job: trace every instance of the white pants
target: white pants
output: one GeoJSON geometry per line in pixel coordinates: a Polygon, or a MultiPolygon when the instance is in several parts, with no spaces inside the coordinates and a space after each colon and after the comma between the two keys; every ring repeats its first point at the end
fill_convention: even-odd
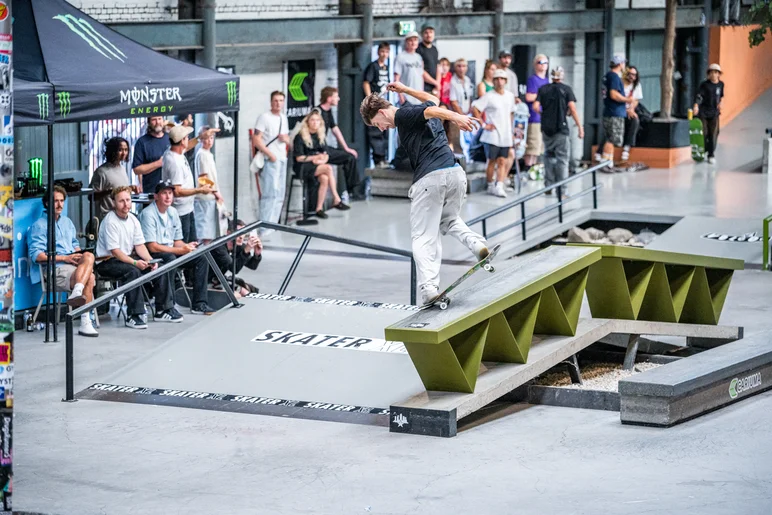
{"type": "Polygon", "coordinates": [[[279,160],[272,162],[266,159],[265,164],[259,176],[261,191],[261,195],[259,209],[259,219],[266,222],[279,223],[286,187],[286,161],[279,160]]]}
{"type": "Polygon", "coordinates": [[[465,171],[459,166],[434,171],[423,177],[410,188],[408,195],[411,200],[411,209],[410,218],[413,255],[416,263],[418,287],[423,288],[429,285],[439,289],[439,276],[442,254],[441,235],[450,234],[474,252],[474,246],[484,241],[480,235],[470,230],[459,215],[466,193],[467,182],[465,171]]]}

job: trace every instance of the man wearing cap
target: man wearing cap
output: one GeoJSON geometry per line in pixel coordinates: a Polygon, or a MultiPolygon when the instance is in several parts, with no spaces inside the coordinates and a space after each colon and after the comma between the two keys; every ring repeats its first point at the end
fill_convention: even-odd
{"type": "MultiPolygon", "coordinates": [[[[183,239],[181,219],[177,211],[172,205],[174,198],[175,186],[169,181],[162,181],[155,187],[155,201],[142,210],[139,218],[146,246],[153,258],[162,259],[164,264],[172,261],[195,250],[199,246],[197,242],[184,243],[183,239]]],[[[193,278],[193,291],[191,309],[192,314],[210,315],[214,310],[207,305],[208,263],[204,257],[200,257],[191,263],[193,278]]]]}
{"type": "Polygon", "coordinates": [[[701,118],[703,125],[705,148],[708,163],[712,164],[715,163],[715,153],[719,131],[719,119],[721,102],[724,96],[724,84],[720,79],[722,72],[719,64],[713,63],[708,67],[707,74],[708,78],[700,84],[693,109],[695,114],[701,118]]]}
{"type": "MultiPolygon", "coordinates": [[[[114,210],[108,213],[100,225],[96,249],[97,264],[95,268],[100,276],[117,280],[120,284],[126,284],[157,268],[157,263],[151,264],[152,258],[147,249],[139,220],[130,212],[132,204],[130,187],[125,186],[113,189],[114,210]]],[[[165,274],[152,281],[156,310],[154,318],[156,321],[178,323],[183,320],[183,316],[174,308],[172,286],[165,274]]],[[[126,326],[133,329],[146,329],[148,324],[141,318],[145,312],[143,296],[140,287],[133,289],[125,294],[126,312],[126,326]]]]}
{"type": "Polygon", "coordinates": [[[622,147],[624,142],[624,135],[627,99],[624,92],[624,85],[622,79],[622,74],[626,60],[623,56],[615,55],[610,64],[610,69],[603,78],[602,83],[603,110],[602,121],[604,132],[604,138],[599,146],[599,151],[602,151],[601,160],[613,163],[614,153],[614,147],[622,147]]]}
{"type": "Polygon", "coordinates": [[[433,44],[435,36],[435,30],[433,26],[427,24],[422,27],[422,40],[416,51],[423,58],[424,74],[424,91],[431,93],[435,92],[439,98],[440,77],[438,48],[433,44]]]}
{"type": "Polygon", "coordinates": [[[514,159],[513,140],[514,136],[513,129],[515,105],[515,98],[513,93],[506,89],[507,75],[505,71],[499,69],[494,72],[493,79],[494,89],[488,92],[472,104],[473,117],[482,118],[481,113],[484,111],[486,123],[480,140],[484,145],[487,161],[486,175],[488,183],[487,194],[503,198],[507,196],[504,185],[514,159]],[[497,177],[494,177],[494,167],[498,167],[497,177]]]}
{"type": "Polygon", "coordinates": [[[498,69],[506,71],[507,77],[507,84],[506,89],[510,91],[514,94],[516,103],[520,103],[519,92],[519,85],[517,75],[511,68],[512,61],[513,57],[512,53],[505,49],[499,52],[499,60],[498,69]]]}
{"type": "MultiPolygon", "coordinates": [[[[394,78],[395,82],[401,82],[410,89],[420,91],[424,91],[425,79],[429,74],[424,70],[424,61],[420,54],[416,52],[419,42],[418,43],[419,36],[417,32],[413,31],[405,35],[404,46],[404,51],[397,56],[394,65],[394,78]]],[[[419,99],[403,93],[399,93],[400,103],[404,105],[406,102],[415,105],[422,104],[419,99]]]]}
{"type": "Polygon", "coordinates": [[[541,121],[540,114],[533,109],[533,104],[537,97],[539,89],[550,82],[547,76],[549,62],[547,56],[543,54],[538,54],[533,61],[534,74],[527,79],[525,100],[529,108],[529,116],[526,141],[526,148],[524,162],[527,167],[533,167],[537,162],[539,157],[544,151],[540,125],[541,121]]]}
{"type": "MultiPolygon", "coordinates": [[[[569,113],[574,120],[578,128],[578,135],[580,139],[585,135],[576,108],[576,98],[571,88],[562,82],[564,75],[564,70],[562,66],[556,66],[551,73],[552,83],[541,87],[534,103],[534,109],[541,114],[541,126],[542,136],[545,148],[545,188],[568,177],[568,162],[570,147],[569,128],[566,120],[569,113]]],[[[551,194],[552,190],[547,190],[546,194],[551,194]]]]}
{"type": "Polygon", "coordinates": [[[206,185],[200,187],[196,186],[193,175],[187,160],[184,156],[189,140],[189,134],[194,130],[190,127],[178,125],[169,130],[170,148],[163,154],[162,180],[171,183],[174,187],[174,199],[173,204],[180,217],[184,242],[189,243],[197,241],[194,214],[194,205],[195,195],[212,193],[211,187],[206,185]]]}

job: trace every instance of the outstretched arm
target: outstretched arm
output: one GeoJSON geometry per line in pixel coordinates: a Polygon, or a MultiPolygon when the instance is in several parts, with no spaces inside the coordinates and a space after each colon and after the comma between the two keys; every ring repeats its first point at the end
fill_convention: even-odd
{"type": "Polygon", "coordinates": [[[387,90],[396,92],[402,95],[404,94],[409,95],[423,102],[432,102],[437,106],[441,105],[439,99],[435,96],[426,92],[413,89],[408,87],[404,84],[399,82],[392,82],[387,86],[387,90]]]}
{"type": "Polygon", "coordinates": [[[454,112],[448,109],[433,106],[425,108],[424,113],[425,119],[436,118],[445,121],[449,121],[454,123],[462,130],[469,132],[476,130],[482,124],[481,120],[454,112]]]}

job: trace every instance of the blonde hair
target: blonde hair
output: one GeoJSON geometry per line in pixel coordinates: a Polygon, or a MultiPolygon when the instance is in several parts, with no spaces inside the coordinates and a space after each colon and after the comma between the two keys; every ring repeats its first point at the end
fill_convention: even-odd
{"type": "Polygon", "coordinates": [[[308,125],[308,120],[313,116],[318,116],[320,119],[320,125],[317,134],[320,142],[324,143],[326,132],[326,127],[320,112],[316,109],[313,109],[302,121],[299,133],[303,141],[308,147],[312,147],[313,143],[310,131],[308,125]]]}

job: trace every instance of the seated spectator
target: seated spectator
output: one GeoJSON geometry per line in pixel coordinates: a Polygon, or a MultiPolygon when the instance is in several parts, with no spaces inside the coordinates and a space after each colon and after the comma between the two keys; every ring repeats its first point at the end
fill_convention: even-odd
{"type": "Polygon", "coordinates": [[[477,84],[477,98],[481,98],[486,93],[494,89],[493,76],[497,69],[497,65],[494,61],[489,59],[490,60],[486,60],[484,69],[483,74],[483,78],[481,82],[477,84]]]}
{"type": "MultiPolygon", "coordinates": [[[[62,214],[67,192],[60,186],[54,186],[54,207],[56,238],[56,261],[55,281],[57,291],[69,292],[67,303],[73,308],[79,307],[93,300],[93,290],[96,281],[93,274],[94,256],[89,252],[82,252],[76,236],[76,230],[72,221],[62,214]]],[[[29,228],[28,243],[28,256],[31,262],[46,263],[48,214],[47,212],[29,228]]],[[[81,317],[81,323],[78,332],[82,336],[97,337],[98,333],[92,323],[90,313],[84,313],[81,317]]],[[[31,267],[30,277],[33,284],[40,282],[39,267],[31,267]]],[[[48,211],[48,194],[43,197],[44,208],[48,211]]]]}
{"type": "Polygon", "coordinates": [[[635,66],[628,66],[623,76],[623,83],[625,96],[629,101],[626,105],[626,114],[622,156],[621,157],[622,161],[628,161],[630,148],[636,146],[637,135],[640,125],[640,121],[636,112],[636,109],[643,96],[640,80],[639,73],[635,66]]]}
{"type": "Polygon", "coordinates": [[[326,130],[320,112],[316,108],[303,119],[301,127],[294,141],[294,153],[295,157],[294,172],[303,180],[314,178],[318,185],[316,212],[317,217],[321,219],[329,218],[323,208],[328,189],[333,197],[333,208],[341,210],[347,210],[351,208],[341,200],[336,187],[336,178],[332,168],[328,163],[329,156],[325,142],[326,130]]]}
{"type": "MultiPolygon", "coordinates": [[[[126,139],[119,137],[113,137],[106,142],[105,158],[106,162],[96,169],[91,180],[90,187],[94,189],[94,197],[96,204],[96,216],[101,220],[113,209],[112,190],[118,187],[130,186],[129,179],[125,169],[121,164],[128,160],[129,152],[129,144],[126,139]]],[[[136,193],[138,189],[132,185],[132,191],[136,193]]]]}
{"type": "MultiPolygon", "coordinates": [[[[106,215],[100,226],[96,250],[97,260],[96,271],[102,276],[116,280],[122,285],[139,278],[142,274],[156,269],[158,265],[149,263],[152,259],[146,247],[140,222],[131,212],[131,188],[121,187],[113,190],[114,210],[106,215]]],[[[154,317],[155,321],[180,323],[184,317],[174,308],[172,286],[165,274],[152,281],[155,298],[156,313],[154,317]]],[[[140,288],[135,288],[125,294],[127,314],[125,326],[135,329],[146,329],[147,325],[141,316],[145,313],[143,296],[140,288]]]]}
{"type": "MultiPolygon", "coordinates": [[[[223,246],[218,247],[212,251],[212,256],[220,269],[225,274],[233,272],[233,263],[232,254],[234,243],[236,247],[236,274],[245,266],[249,269],[256,270],[262,259],[262,253],[263,246],[261,241],[258,236],[249,233],[248,237],[241,236],[223,246]]],[[[237,290],[235,292],[237,296],[245,296],[250,293],[259,293],[258,289],[243,280],[237,276],[236,279],[237,290]]],[[[245,227],[247,225],[241,220],[237,219],[235,223],[231,222],[228,232],[229,234],[245,227]]]]}
{"type": "Polygon", "coordinates": [[[215,161],[211,149],[214,143],[215,133],[220,130],[203,126],[199,132],[199,140],[201,144],[194,159],[195,173],[200,185],[203,177],[212,189],[211,193],[196,195],[194,202],[194,213],[197,237],[205,244],[218,237],[219,222],[218,207],[224,205],[224,199],[219,191],[219,184],[215,161]]]}
{"type": "MultiPolygon", "coordinates": [[[[185,243],[182,238],[182,228],[180,218],[176,209],[172,206],[174,194],[174,186],[168,181],[161,181],[155,188],[155,201],[144,209],[140,215],[140,222],[146,246],[152,258],[162,259],[164,264],[173,261],[178,257],[188,254],[197,248],[198,242],[185,243]]],[[[200,257],[191,263],[193,282],[193,293],[191,301],[191,314],[202,315],[210,315],[215,311],[208,305],[207,292],[209,266],[207,261],[204,257],[200,257]]]]}

